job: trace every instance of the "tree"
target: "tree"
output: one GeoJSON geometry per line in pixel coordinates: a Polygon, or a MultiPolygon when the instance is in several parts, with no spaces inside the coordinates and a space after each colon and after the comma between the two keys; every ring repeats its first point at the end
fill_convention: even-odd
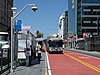
{"type": "Polygon", "coordinates": [[[38,29],[36,33],[37,37],[35,38],[43,38],[43,33],[38,31],[38,29]]]}

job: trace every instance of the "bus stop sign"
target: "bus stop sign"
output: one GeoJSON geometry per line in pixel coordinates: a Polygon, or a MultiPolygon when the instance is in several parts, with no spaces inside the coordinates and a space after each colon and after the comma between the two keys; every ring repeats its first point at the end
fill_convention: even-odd
{"type": "Polygon", "coordinates": [[[15,30],[20,31],[21,31],[21,28],[22,20],[18,20],[15,27],[15,30]]]}

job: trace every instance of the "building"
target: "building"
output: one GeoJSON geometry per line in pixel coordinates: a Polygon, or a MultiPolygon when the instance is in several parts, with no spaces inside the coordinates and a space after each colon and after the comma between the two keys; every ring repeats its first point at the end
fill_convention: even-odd
{"type": "Polygon", "coordinates": [[[60,16],[59,21],[59,25],[58,30],[59,36],[63,41],[64,37],[64,30],[65,18],[65,13],[64,13],[60,16]]]}
{"type": "Polygon", "coordinates": [[[63,45],[63,49],[65,47],[67,43],[65,41],[68,36],[68,11],[64,11],[66,12],[62,14],[59,19],[59,24],[58,28],[59,32],[58,30],[59,39],[60,38],[63,40],[64,44],[63,45]]]}
{"type": "Polygon", "coordinates": [[[68,11],[65,11],[65,17],[64,30],[64,38],[65,40],[68,36],[68,11]]]}
{"type": "Polygon", "coordinates": [[[58,26],[59,32],[58,30],[59,35],[62,39],[66,39],[68,36],[68,11],[64,11],[66,12],[62,14],[59,19],[59,28],[58,26]]]}
{"type": "MultiPolygon", "coordinates": [[[[75,4],[76,0],[75,1],[73,0],[68,0],[68,33],[73,34],[73,35],[76,34],[76,25],[77,27],[76,23],[77,25],[77,20],[74,19],[78,18],[75,16],[77,15],[76,8],[76,2],[75,4]]],[[[69,36],[69,35],[68,34],[68,36],[69,36]]]]}
{"type": "Polygon", "coordinates": [[[13,5],[13,0],[0,0],[0,32],[3,31],[1,32],[6,31],[10,31],[11,19],[12,13],[11,8],[13,5]]]}
{"type": "MultiPolygon", "coordinates": [[[[10,34],[11,29],[10,31],[11,25],[11,16],[13,15],[12,12],[11,8],[13,5],[13,0],[0,0],[0,32],[10,32],[8,33],[4,33],[6,34],[2,33],[5,35],[3,35],[5,37],[2,37],[2,36],[1,34],[0,39],[2,41],[7,41],[8,44],[10,40],[10,35],[7,34],[10,34]],[[9,36],[9,40],[8,42],[8,38],[9,36]]],[[[11,61],[10,63],[11,56],[10,58],[11,54],[11,50],[6,48],[5,50],[0,50],[0,54],[1,52],[0,57],[0,75],[3,75],[8,74],[10,67],[10,65],[11,61]],[[5,66],[6,64],[6,68],[5,66]],[[2,52],[3,51],[5,52],[2,52]]]]}
{"type": "Polygon", "coordinates": [[[86,33],[86,37],[87,35],[98,36],[100,32],[99,28],[100,24],[99,19],[100,21],[100,0],[68,0],[68,32],[73,32],[71,33],[77,34],[78,38],[82,38],[84,33],[85,35],[86,33]]]}

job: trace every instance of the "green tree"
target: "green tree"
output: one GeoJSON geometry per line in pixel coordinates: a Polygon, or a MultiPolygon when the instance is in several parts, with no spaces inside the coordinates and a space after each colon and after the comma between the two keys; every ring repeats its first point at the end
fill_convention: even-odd
{"type": "Polygon", "coordinates": [[[37,30],[36,35],[38,36],[35,38],[42,38],[43,37],[43,33],[37,30]]]}

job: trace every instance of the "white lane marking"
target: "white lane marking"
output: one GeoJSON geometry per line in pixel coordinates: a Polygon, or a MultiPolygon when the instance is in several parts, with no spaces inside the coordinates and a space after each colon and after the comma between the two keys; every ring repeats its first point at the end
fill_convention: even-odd
{"type": "Polygon", "coordinates": [[[52,75],[51,72],[49,60],[47,51],[46,50],[46,54],[47,62],[47,66],[48,74],[51,75],[52,75]]]}
{"type": "Polygon", "coordinates": [[[82,56],[77,57],[80,58],[87,59],[91,57],[82,56]]]}

